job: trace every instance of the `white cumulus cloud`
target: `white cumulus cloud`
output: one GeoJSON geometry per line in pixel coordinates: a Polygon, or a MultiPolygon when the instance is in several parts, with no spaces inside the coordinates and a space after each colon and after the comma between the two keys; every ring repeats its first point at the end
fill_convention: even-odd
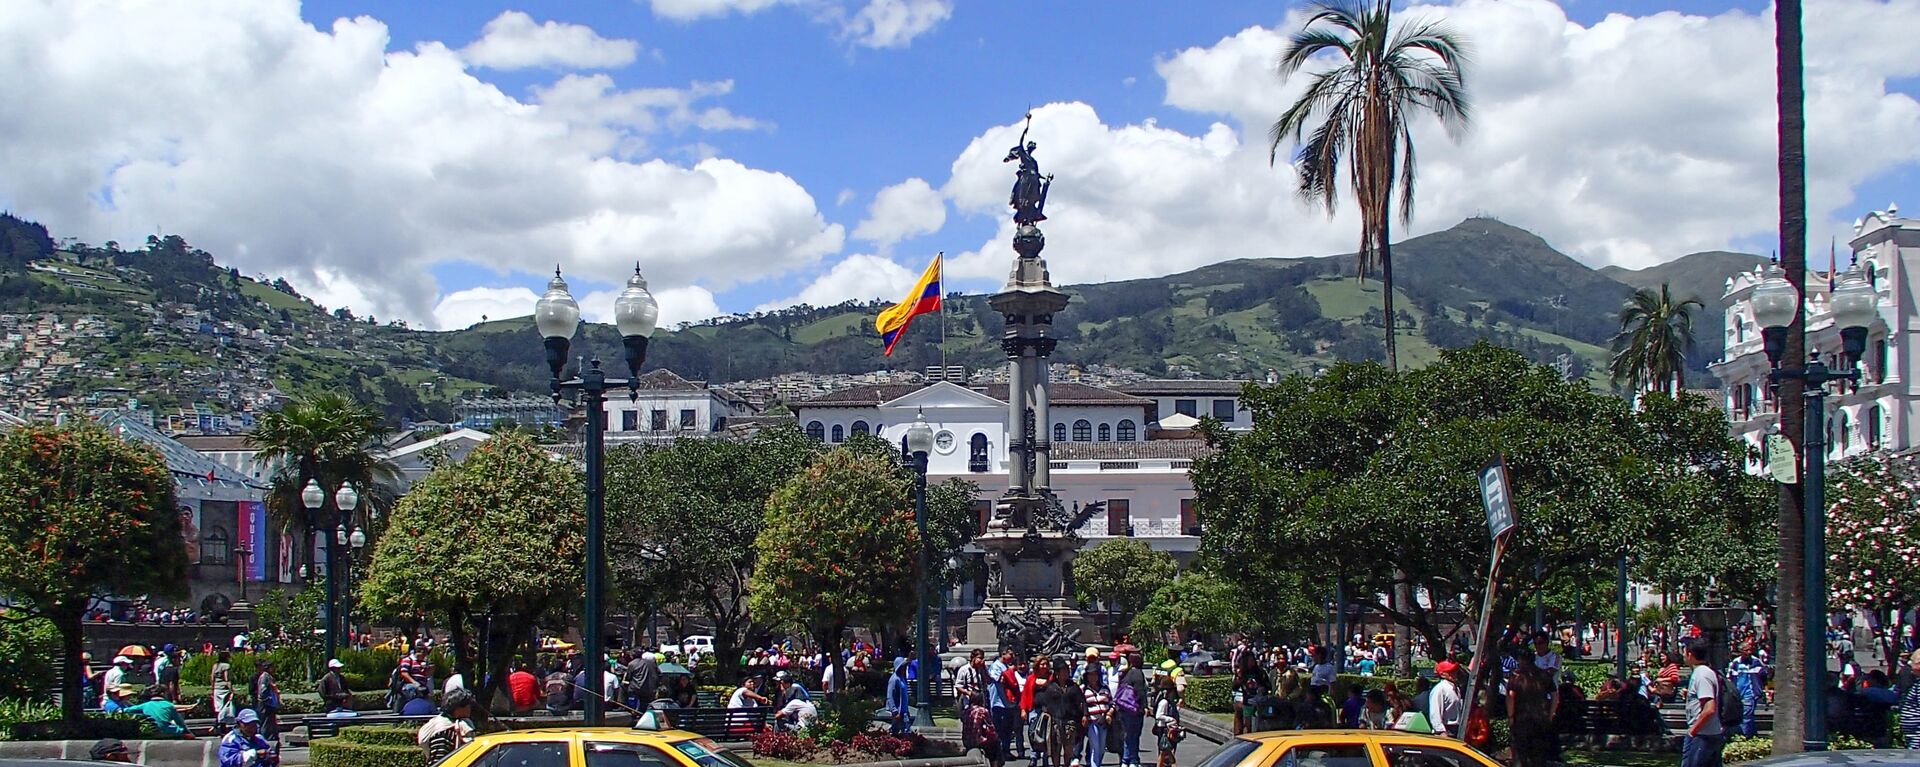
{"type": "Polygon", "coordinates": [[[763,311],[801,304],[817,306],[830,306],[849,300],[865,300],[879,298],[894,302],[903,298],[919,279],[920,272],[903,267],[887,258],[869,254],[852,254],[842,259],[794,296],[762,305],[755,311],[763,311]]]}
{"type": "MultiPolygon", "coordinates": [[[[718,306],[713,293],[697,285],[662,290],[649,288],[659,306],[658,327],[670,329],[681,323],[695,322],[724,314],[718,306]]],[[[590,322],[611,324],[614,320],[613,309],[615,299],[624,287],[624,281],[619,288],[588,293],[579,297],[583,318],[590,322]]]]}
{"type": "Polygon", "coordinates": [[[940,230],[946,222],[946,209],[944,199],[924,180],[916,177],[880,190],[868,210],[867,217],[856,226],[853,233],[854,237],[872,242],[883,250],[906,238],[940,230]]]}
{"type": "Polygon", "coordinates": [[[503,319],[530,315],[539,296],[527,287],[498,288],[477,287],[453,292],[441,297],[433,308],[432,316],[438,328],[447,329],[465,328],[482,321],[503,319]]]}
{"type": "Polygon", "coordinates": [[[543,273],[559,262],[569,273],[614,281],[641,261],[660,295],[683,295],[688,316],[705,311],[691,285],[709,292],[807,267],[842,248],[844,229],[825,220],[811,195],[792,177],[715,156],[684,164],[643,154],[650,132],[744,127],[743,119],[703,103],[726,94],[725,84],[697,84],[690,88],[621,90],[598,76],[568,75],[522,101],[475,77],[460,54],[436,42],[394,51],[385,25],[369,17],[336,20],[325,30],[303,21],[293,0],[161,0],[129,5],[22,0],[0,6],[0,118],[0,205],[40,220],[65,237],[136,242],[157,229],[177,233],[248,273],[278,274],[330,305],[416,324],[437,324],[440,292],[427,267],[460,262],[498,273],[543,273]],[[145,44],[156,39],[197,41],[191,46],[145,44]]]}
{"type": "Polygon", "coordinates": [[[815,23],[834,30],[837,36],[867,48],[905,48],[916,38],[932,30],[951,16],[954,9],[953,0],[868,0],[863,4],[839,0],[649,0],[654,15],[683,22],[723,17],[734,14],[749,15],[777,6],[788,6],[796,9],[815,23]]]}
{"type": "Polygon", "coordinates": [[[632,63],[639,52],[639,45],[634,40],[602,37],[589,26],[552,21],[538,22],[524,12],[507,10],[489,22],[482,30],[482,36],[460,51],[462,58],[474,65],[500,70],[508,70],[539,67],[581,69],[620,68],[632,63]]]}

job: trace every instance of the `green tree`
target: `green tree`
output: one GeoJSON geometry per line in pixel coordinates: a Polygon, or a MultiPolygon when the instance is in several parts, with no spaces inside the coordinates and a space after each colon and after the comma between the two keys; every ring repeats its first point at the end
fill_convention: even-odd
{"type": "Polygon", "coordinates": [[[1613,337],[1610,370],[1613,380],[1637,393],[1656,391],[1676,395],[1684,386],[1687,353],[1693,349],[1695,342],[1693,327],[1695,313],[1705,307],[1696,296],[1676,301],[1669,284],[1663,283],[1657,291],[1652,288],[1639,288],[1627,300],[1618,314],[1619,332],[1613,337]]]}
{"type": "Polygon", "coordinates": [[[1469,126],[1470,105],[1463,70],[1468,55],[1462,37],[1433,22],[1393,24],[1391,0],[1322,0],[1313,4],[1306,23],[1290,39],[1278,62],[1281,76],[1290,78],[1322,54],[1331,54],[1335,65],[1312,75],[1307,88],[1270,128],[1271,161],[1277,161],[1282,143],[1290,139],[1298,147],[1292,160],[1299,178],[1299,194],[1332,212],[1337,208],[1343,172],[1362,218],[1357,270],[1362,277],[1377,266],[1381,272],[1387,367],[1398,370],[1390,232],[1395,188],[1399,187],[1399,215],[1403,223],[1411,219],[1417,174],[1411,124],[1420,112],[1432,113],[1452,136],[1460,136],[1469,126]]]}
{"type": "MultiPolygon", "coordinates": [[[[128,442],[89,422],[75,426],[24,426],[0,433],[0,590],[12,603],[9,619],[31,616],[49,620],[60,633],[60,651],[69,669],[82,667],[82,615],[93,597],[111,594],[146,594],[179,598],[186,593],[186,557],[177,515],[173,481],[161,456],[150,448],[128,442]]],[[[83,704],[79,674],[66,674],[59,680],[66,723],[76,725],[81,721],[83,704]]]]}
{"type": "Polygon", "coordinates": [[[1518,520],[1502,570],[1495,617],[1522,617],[1536,592],[1633,551],[1669,545],[1682,535],[1693,535],[1707,547],[1727,535],[1766,540],[1755,505],[1715,495],[1754,489],[1731,479],[1744,458],[1725,438],[1725,419],[1697,400],[1645,414],[1507,350],[1481,344],[1444,352],[1439,363],[1398,375],[1372,364],[1340,364],[1316,377],[1293,376],[1270,386],[1251,387],[1243,400],[1255,415],[1249,433],[1208,432],[1216,451],[1196,463],[1193,474],[1200,514],[1210,534],[1201,543],[1205,562],[1227,565],[1256,592],[1278,574],[1322,584],[1334,573],[1347,577],[1353,601],[1441,646],[1447,630],[1433,604],[1374,598],[1400,587],[1464,598],[1460,607],[1474,612],[1485,588],[1490,547],[1476,474],[1487,459],[1502,454],[1509,468],[1518,520]]]}
{"type": "Polygon", "coordinates": [[[1078,598],[1083,602],[1102,602],[1117,613],[1116,622],[1121,625],[1145,606],[1155,593],[1172,581],[1178,572],[1178,566],[1172,555],[1153,549],[1142,541],[1122,538],[1105,541],[1078,554],[1073,561],[1074,583],[1078,598]]]}
{"type": "Polygon", "coordinates": [[[275,647],[293,647],[317,654],[323,649],[315,633],[322,627],[321,611],[323,590],[311,588],[294,590],[276,588],[269,591],[254,603],[256,633],[270,640],[275,647]]]}
{"type": "Polygon", "coordinates": [[[610,451],[607,460],[608,543],[613,583],[628,609],[642,613],[650,607],[665,608],[676,636],[686,636],[688,612],[700,616],[714,631],[717,658],[723,669],[730,669],[738,662],[738,650],[756,630],[746,597],[756,563],[756,548],[750,544],[761,531],[769,496],[813,460],[822,447],[791,424],[762,431],[749,440],[682,438],[662,447],[622,446],[610,451]]]}
{"type": "Polygon", "coordinates": [[[490,670],[487,685],[474,688],[488,701],[508,673],[508,662],[516,650],[531,643],[536,624],[571,605],[583,589],[584,529],[584,489],[581,473],[573,466],[550,456],[523,433],[495,435],[474,449],[464,461],[435,468],[400,501],[389,524],[395,533],[376,542],[361,591],[362,603],[374,614],[395,618],[438,615],[451,630],[460,669],[472,681],[479,660],[490,670]],[[510,641],[492,642],[490,656],[481,660],[471,639],[477,628],[486,627],[510,641]]]}
{"type": "MultiPolygon", "coordinates": [[[[1172,647],[1178,647],[1198,634],[1216,635],[1255,629],[1258,621],[1248,607],[1255,602],[1233,582],[1208,572],[1195,570],[1182,573],[1156,590],[1142,610],[1134,617],[1131,627],[1136,635],[1157,637],[1172,647]]],[[[1318,612],[1309,605],[1305,615],[1308,626],[1318,612]]]]}
{"type": "Polygon", "coordinates": [[[787,481],[768,500],[765,524],[754,543],[759,559],[749,587],[750,606],[757,619],[774,626],[806,629],[820,647],[834,647],[847,628],[858,623],[880,627],[905,618],[915,606],[916,559],[919,545],[910,498],[900,481],[898,463],[842,446],[828,452],[805,470],[787,481]]]}

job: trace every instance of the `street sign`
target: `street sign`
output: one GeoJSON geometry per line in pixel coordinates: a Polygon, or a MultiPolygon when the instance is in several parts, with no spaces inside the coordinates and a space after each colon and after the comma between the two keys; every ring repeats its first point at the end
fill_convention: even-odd
{"type": "Polygon", "coordinates": [[[1510,486],[1503,456],[1497,456],[1479,471],[1479,478],[1490,534],[1494,540],[1498,540],[1515,525],[1515,517],[1512,508],[1510,486]]]}
{"type": "Polygon", "coordinates": [[[1798,481],[1798,464],[1796,452],[1791,443],[1784,434],[1774,433],[1766,436],[1764,447],[1767,473],[1776,482],[1792,484],[1798,481]]]}

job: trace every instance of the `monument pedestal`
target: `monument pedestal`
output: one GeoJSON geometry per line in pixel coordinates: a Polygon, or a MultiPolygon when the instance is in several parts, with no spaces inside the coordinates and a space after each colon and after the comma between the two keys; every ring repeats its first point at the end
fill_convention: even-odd
{"type": "Polygon", "coordinates": [[[988,571],[988,594],[983,607],[971,614],[966,625],[966,643],[953,649],[963,653],[979,647],[993,653],[1007,645],[1024,654],[1068,652],[1086,645],[1103,644],[1100,626],[1077,607],[1069,567],[1083,543],[1074,533],[1043,527],[1017,524],[1049,513],[1042,509],[1055,503],[1051,497],[1035,498],[1012,497],[1003,501],[1003,512],[974,543],[984,550],[988,571]]]}

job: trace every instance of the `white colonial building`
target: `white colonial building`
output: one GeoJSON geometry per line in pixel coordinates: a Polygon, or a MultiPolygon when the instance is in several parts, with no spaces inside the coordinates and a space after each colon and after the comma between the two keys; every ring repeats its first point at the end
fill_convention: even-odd
{"type": "MultiPolygon", "coordinates": [[[[1107,510],[1078,531],[1093,545],[1108,538],[1133,537],[1187,561],[1197,552],[1200,532],[1188,470],[1206,448],[1200,439],[1148,439],[1155,401],[1114,390],[1075,383],[1051,384],[1052,490],[1067,507],[1105,501],[1107,510]]],[[[994,501],[1008,489],[1007,408],[1005,384],[970,387],[942,381],[929,384],[890,384],[857,386],[791,405],[802,428],[812,437],[835,444],[859,433],[871,433],[896,443],[917,415],[923,414],[935,431],[935,449],[929,457],[929,481],[937,483],[956,476],[977,483],[981,491],[976,506],[983,531],[994,501]]]]}
{"type": "MultiPolygon", "coordinates": [[[[1920,446],[1920,343],[1920,295],[1920,220],[1900,217],[1892,206],[1886,211],[1875,211],[1860,221],[1850,245],[1855,263],[1879,295],[1879,318],[1870,326],[1866,348],[1860,363],[1863,377],[1857,386],[1831,386],[1827,401],[1828,457],[1835,460],[1877,451],[1900,452],[1920,446]]],[[[1769,266],[1733,276],[1726,282],[1726,354],[1708,367],[1723,383],[1732,433],[1758,448],[1778,423],[1777,401],[1767,381],[1769,366],[1751,307],[1751,294],[1769,266]]],[[[1820,355],[1830,367],[1837,365],[1842,344],[1829,312],[1829,274],[1808,272],[1805,302],[1809,350],[1820,355]]]]}
{"type": "Polygon", "coordinates": [[[608,391],[606,404],[607,422],[606,438],[609,443],[663,441],[683,436],[713,436],[726,431],[730,419],[755,415],[758,411],[743,398],[722,387],[709,386],[705,382],[689,381],[665,368],[642,373],[637,399],[631,399],[625,389],[608,391]]]}

